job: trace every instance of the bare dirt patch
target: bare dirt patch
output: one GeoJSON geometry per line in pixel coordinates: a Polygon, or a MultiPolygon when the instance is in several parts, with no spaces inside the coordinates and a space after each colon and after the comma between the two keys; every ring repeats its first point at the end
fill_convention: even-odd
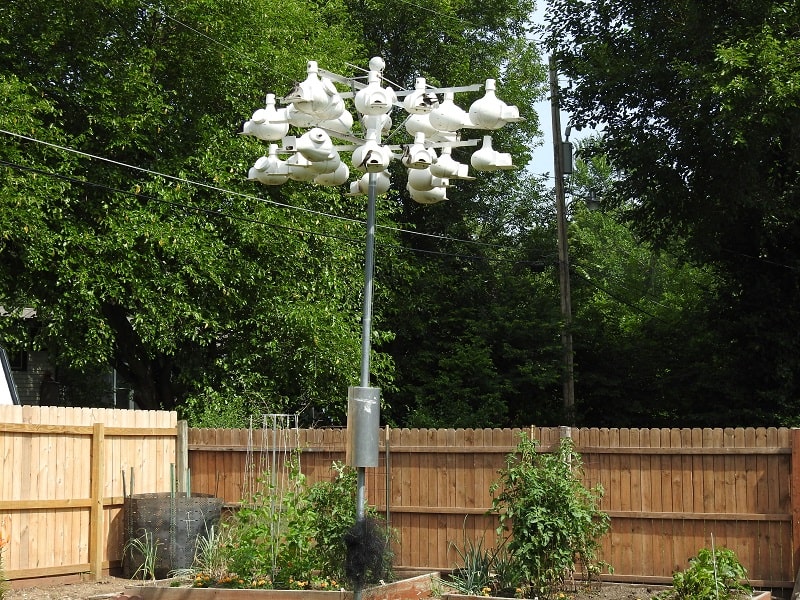
{"type": "Polygon", "coordinates": [[[90,581],[61,584],[44,585],[7,590],[5,598],[9,600],[87,600],[91,599],[102,600],[108,598],[119,598],[125,595],[134,596],[131,590],[126,591],[126,587],[137,583],[127,579],[112,577],[108,577],[100,581],[90,581]]]}
{"type": "Polygon", "coordinates": [[[597,590],[593,589],[580,588],[577,592],[567,594],[567,597],[573,600],[651,600],[668,588],[666,586],[613,583],[605,582],[597,590]]]}

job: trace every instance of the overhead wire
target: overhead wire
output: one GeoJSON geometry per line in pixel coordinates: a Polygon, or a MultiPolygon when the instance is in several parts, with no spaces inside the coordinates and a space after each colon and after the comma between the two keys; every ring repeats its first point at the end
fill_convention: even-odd
{"type": "MultiPolygon", "coordinates": [[[[167,13],[162,8],[152,7],[158,12],[168,19],[209,41],[249,61],[253,60],[246,55],[167,13]]],[[[428,6],[424,6],[408,0],[398,0],[402,3],[452,21],[457,21],[467,27],[476,27],[472,23],[454,15],[449,15],[428,6]]],[[[378,227],[394,231],[440,239],[489,246],[494,245],[471,240],[456,240],[445,236],[378,225],[378,227]]],[[[760,257],[752,256],[722,248],[722,251],[737,255],[750,260],[761,262],[796,272],[800,269],[760,257]]],[[[534,177],[545,179],[555,179],[551,172],[531,173],[534,177]]],[[[608,295],[614,297],[609,291],[599,286],[590,279],[579,274],[584,279],[608,295]]],[[[408,250],[412,250],[422,253],[441,254],[435,251],[399,247],[408,250]]],[[[309,210],[299,207],[294,207],[271,201],[274,205],[301,210],[309,210]]],[[[320,212],[316,214],[335,218],[343,218],[338,216],[320,212]]],[[[217,188],[220,192],[238,194],[247,197],[247,195],[217,188]]],[[[635,307],[616,296],[617,300],[635,308],[635,307]]],[[[390,138],[397,133],[399,127],[390,134],[390,138]]],[[[260,198],[252,197],[258,201],[271,202],[260,198]]],[[[700,282],[695,281],[698,287],[705,288],[700,282]]],[[[653,299],[649,300],[663,307],[664,306],[653,299]]],[[[538,38],[533,40],[540,43],[542,38],[538,38]]],[[[656,318],[646,311],[642,311],[650,316],[656,318]]],[[[192,182],[196,185],[204,185],[197,182],[192,182]]],[[[213,190],[215,186],[207,186],[213,190]]]]}
{"type": "MultiPolygon", "coordinates": [[[[241,215],[233,215],[217,209],[213,209],[167,200],[147,194],[125,190],[104,184],[48,171],[41,169],[7,161],[0,159],[0,165],[66,181],[70,183],[89,186],[144,200],[156,202],[178,209],[204,213],[232,220],[241,221],[294,232],[310,236],[315,236],[343,241],[359,245],[363,243],[363,238],[328,233],[316,230],[310,230],[261,220],[241,215]]],[[[401,245],[378,241],[379,246],[410,252],[492,262],[500,262],[516,264],[542,265],[543,261],[514,260],[505,258],[429,250],[409,247],[401,245]]],[[[440,236],[434,236],[448,241],[470,243],[474,243],[470,240],[462,240],[440,236]]],[[[502,249],[509,248],[497,245],[481,244],[502,249]]],[[[397,231],[403,231],[396,228],[385,228],[397,231]]]]}
{"type": "Polygon", "coordinates": [[[49,142],[0,128],[0,133],[53,148],[59,150],[122,167],[185,184],[203,188],[208,190],[274,205],[283,208],[297,210],[318,216],[358,223],[364,223],[355,219],[282,203],[274,200],[270,200],[204,183],[177,176],[166,174],[146,168],[126,163],[73,148],[49,142]]]}
{"type": "MultiPolygon", "coordinates": [[[[93,154],[73,148],[41,140],[37,138],[13,132],[0,128],[0,133],[21,139],[30,142],[41,144],[55,149],[71,153],[88,158],[112,164],[188,185],[196,186],[220,193],[243,198],[291,210],[296,210],[313,215],[364,225],[364,221],[357,219],[284,203],[196,181],[185,178],[167,174],[93,154]]],[[[414,235],[481,246],[501,248],[508,248],[500,244],[495,244],[473,240],[454,238],[447,236],[382,225],[376,225],[381,229],[414,235]]]]}
{"type": "MultiPolygon", "coordinates": [[[[45,141],[6,130],[0,129],[0,133],[16,137],[27,141],[42,144],[60,150],[74,153],[78,155],[146,173],[151,175],[186,184],[205,188],[209,190],[240,197],[288,209],[298,210],[315,215],[354,223],[363,224],[363,221],[346,217],[282,203],[200,182],[125,163],[90,153],[45,141]]],[[[246,60],[253,62],[252,58],[185,22],[171,15],[161,8],[152,5],[148,6],[167,19],[210,42],[246,60]]],[[[382,229],[447,241],[464,243],[487,247],[504,248],[501,244],[495,244],[473,240],[458,239],[447,236],[387,226],[380,225],[376,226],[382,229]]],[[[404,3],[447,19],[456,20],[468,27],[474,27],[474,25],[459,17],[451,15],[405,0],[399,0],[404,3]]],[[[207,213],[247,220],[243,217],[236,217],[208,209],[173,203],[173,205],[194,210],[201,210],[207,213]]],[[[435,255],[439,252],[396,246],[401,249],[435,255]]],[[[75,181],[87,185],[103,185],[76,179],[75,181]]],[[[278,227],[291,228],[250,219],[255,222],[278,227]]],[[[166,203],[171,202],[149,196],[148,199],[166,203]]],[[[442,253],[447,255],[467,257],[471,256],[454,253],[442,253]]],[[[123,190],[112,190],[118,193],[130,193],[123,190]]],[[[297,231],[311,234],[315,233],[297,229],[297,231]]],[[[325,235],[318,232],[315,235],[325,235]]]]}

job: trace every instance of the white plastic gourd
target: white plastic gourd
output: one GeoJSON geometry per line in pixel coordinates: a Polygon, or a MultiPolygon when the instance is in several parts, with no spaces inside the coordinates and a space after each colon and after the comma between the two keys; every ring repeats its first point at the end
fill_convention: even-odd
{"type": "Polygon", "coordinates": [[[471,127],[472,124],[468,113],[455,104],[453,91],[444,93],[444,101],[430,112],[429,117],[430,124],[435,128],[439,130],[453,132],[465,127],[471,127]]]}
{"type": "Polygon", "coordinates": [[[342,163],[341,159],[337,151],[333,150],[330,156],[322,160],[314,161],[310,162],[309,168],[315,175],[335,172],[342,163]]]}
{"type": "MultiPolygon", "coordinates": [[[[354,196],[367,194],[369,187],[369,180],[370,174],[366,172],[359,180],[351,182],[350,187],[350,195],[354,196]]],[[[383,195],[387,193],[390,187],[390,176],[387,170],[375,173],[376,191],[376,195],[383,195]]]]}
{"type": "Polygon", "coordinates": [[[280,185],[286,182],[289,177],[289,169],[285,161],[280,160],[277,155],[278,147],[276,144],[270,144],[268,155],[260,157],[248,173],[248,179],[256,180],[265,185],[280,185]]]}
{"type": "Polygon", "coordinates": [[[265,108],[257,109],[249,120],[244,123],[243,133],[265,141],[275,141],[279,140],[288,133],[289,125],[285,109],[277,110],[275,104],[275,94],[267,94],[265,108]]]}
{"type": "Polygon", "coordinates": [[[345,109],[344,102],[332,82],[326,78],[320,78],[317,61],[307,61],[307,77],[305,81],[297,84],[284,100],[293,104],[296,109],[312,116],[318,121],[338,118],[345,109]]]}
{"type": "Polygon", "coordinates": [[[431,169],[412,169],[408,171],[408,186],[418,191],[429,191],[437,187],[445,188],[449,186],[449,179],[437,177],[432,175],[431,169]]]}
{"type": "Polygon", "coordinates": [[[487,135],[483,137],[483,143],[481,148],[472,154],[470,162],[473,168],[479,171],[490,171],[514,169],[511,154],[498,152],[492,148],[492,137],[487,135]]]}
{"type": "Polygon", "coordinates": [[[315,184],[326,186],[338,186],[343,184],[348,180],[350,173],[349,168],[345,163],[340,161],[338,166],[334,171],[326,173],[321,173],[315,176],[313,180],[315,184]]]}
{"type": "Polygon", "coordinates": [[[415,141],[411,146],[407,147],[401,159],[402,164],[411,170],[420,169],[427,169],[436,161],[437,157],[435,150],[425,146],[425,135],[422,131],[415,135],[415,141]]]}
{"type": "Polygon", "coordinates": [[[443,147],[437,160],[430,168],[431,173],[436,177],[452,179],[471,180],[476,179],[469,175],[469,166],[459,162],[452,158],[452,148],[448,146],[443,147]]]}
{"type": "Polygon", "coordinates": [[[408,133],[414,136],[418,133],[424,133],[428,137],[432,137],[439,133],[439,130],[432,126],[428,114],[412,114],[405,120],[405,127],[408,133]]]}
{"type": "Polygon", "coordinates": [[[438,96],[427,88],[426,79],[420,77],[415,80],[415,89],[404,98],[403,105],[408,113],[413,115],[428,114],[435,108],[439,106],[438,96]]]}
{"type": "Polygon", "coordinates": [[[430,190],[424,191],[418,190],[407,184],[407,189],[412,199],[421,204],[433,204],[447,200],[446,189],[442,187],[435,187],[430,190]]]}
{"type": "Polygon", "coordinates": [[[485,95],[471,104],[469,111],[469,117],[474,127],[481,129],[494,130],[498,130],[508,123],[522,121],[517,107],[508,105],[496,96],[496,81],[493,79],[487,79],[485,83],[485,95]]]}
{"type": "Polygon", "coordinates": [[[384,88],[380,86],[380,74],[376,71],[370,71],[368,75],[368,82],[367,86],[358,91],[355,96],[354,101],[357,110],[364,115],[379,115],[388,113],[397,99],[396,95],[392,88],[388,86],[384,88]]]}
{"type": "Polygon", "coordinates": [[[378,144],[376,140],[378,134],[373,130],[368,130],[365,142],[354,150],[352,154],[352,163],[354,168],[362,171],[378,173],[387,169],[392,158],[391,151],[387,148],[378,144]]]}
{"type": "Polygon", "coordinates": [[[304,133],[301,137],[297,139],[297,151],[310,161],[323,161],[328,159],[334,151],[332,140],[328,134],[321,128],[315,127],[304,133]]]}
{"type": "Polygon", "coordinates": [[[311,162],[300,153],[296,152],[286,160],[286,164],[289,170],[289,178],[296,181],[307,182],[312,181],[316,175],[310,168],[311,162]]]}

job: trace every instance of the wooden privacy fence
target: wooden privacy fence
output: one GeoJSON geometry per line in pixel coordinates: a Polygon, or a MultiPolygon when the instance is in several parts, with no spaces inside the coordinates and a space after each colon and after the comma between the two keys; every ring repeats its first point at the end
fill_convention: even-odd
{"type": "MultiPolygon", "coordinates": [[[[674,571],[686,569],[690,557],[703,547],[729,547],[736,552],[756,585],[791,588],[797,574],[800,514],[800,430],[765,428],[715,429],[583,429],[533,427],[524,431],[539,441],[541,451],[551,450],[563,435],[571,436],[583,458],[585,485],[601,484],[605,491],[601,508],[611,516],[611,531],[602,542],[602,558],[615,568],[609,580],[668,584],[674,571]]],[[[431,430],[387,429],[382,437],[379,467],[367,469],[368,502],[387,514],[399,537],[396,548],[396,563],[400,569],[448,569],[456,566],[457,554],[452,544],[461,545],[465,537],[494,545],[496,518],[485,515],[492,501],[488,488],[524,430],[431,430]]],[[[287,451],[286,438],[279,449],[272,441],[276,433],[241,430],[190,429],[188,436],[193,491],[212,494],[236,504],[246,491],[260,455],[287,451]]],[[[331,462],[344,459],[345,430],[300,430],[295,445],[303,449],[301,464],[310,481],[331,477],[331,462]]]]}
{"type": "Polygon", "coordinates": [[[120,564],[123,542],[123,497],[134,485],[136,493],[170,491],[170,466],[175,460],[177,416],[174,412],[22,406],[0,406],[0,519],[11,536],[4,554],[6,578],[11,579],[73,575],[87,572],[96,577],[120,564]]]}
{"type": "MultiPolygon", "coordinates": [[[[737,553],[757,586],[792,588],[800,561],[800,430],[767,428],[717,429],[579,429],[534,427],[529,429],[441,430],[385,429],[381,438],[379,467],[367,469],[368,502],[386,514],[399,535],[395,551],[398,569],[449,569],[457,566],[456,546],[467,538],[493,544],[496,519],[485,514],[491,503],[489,487],[523,432],[539,440],[541,451],[550,451],[562,436],[571,436],[583,458],[585,485],[602,485],[605,491],[601,506],[611,517],[611,531],[602,541],[602,558],[616,569],[609,580],[666,583],[701,547],[729,547],[737,553]]],[[[311,482],[331,478],[331,463],[345,458],[346,431],[334,429],[288,431],[189,429],[177,422],[175,413],[50,407],[0,407],[0,519],[11,533],[4,556],[7,578],[19,579],[88,573],[97,576],[120,565],[123,531],[123,495],[133,473],[135,493],[169,492],[171,464],[180,472],[188,462],[192,492],[215,495],[234,505],[241,500],[262,470],[278,471],[291,448],[300,447],[302,469],[311,482]]]]}

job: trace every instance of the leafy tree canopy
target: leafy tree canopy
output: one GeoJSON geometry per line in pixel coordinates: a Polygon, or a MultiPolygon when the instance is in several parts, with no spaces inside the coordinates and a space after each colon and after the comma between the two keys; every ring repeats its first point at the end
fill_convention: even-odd
{"type": "MultiPolygon", "coordinates": [[[[251,413],[313,410],[313,416],[342,422],[346,386],[357,382],[364,203],[333,191],[290,182],[280,188],[258,188],[245,180],[248,168],[264,150],[262,143],[238,136],[242,124],[269,91],[282,96],[305,72],[306,60],[317,60],[329,70],[347,74],[376,54],[386,57],[388,78],[408,86],[418,74],[441,86],[480,82],[496,77],[503,99],[519,106],[527,122],[498,136],[497,146],[525,163],[525,148],[539,126],[529,108],[541,93],[542,73],[534,45],[526,40],[531,0],[496,0],[490,3],[443,2],[410,11],[408,2],[197,0],[189,2],[71,2],[55,7],[36,0],[0,6],[0,136],[0,244],[0,304],[8,311],[35,308],[37,327],[26,329],[13,319],[0,320],[4,341],[51,350],[59,364],[88,370],[104,364],[115,367],[136,390],[136,399],[143,408],[179,408],[199,424],[242,424],[251,413]]],[[[388,247],[426,246],[421,237],[397,233],[395,225],[484,241],[501,241],[503,207],[516,175],[503,172],[452,191],[455,201],[440,210],[412,205],[402,190],[381,199],[376,311],[374,376],[381,388],[394,391],[392,357],[385,353],[404,314],[395,308],[436,269],[416,260],[389,260],[388,247]]],[[[434,304],[455,285],[472,286],[482,274],[460,268],[442,279],[434,304]]],[[[458,339],[473,339],[483,328],[472,323],[458,339]]]]}
{"type": "Polygon", "coordinates": [[[687,0],[669,5],[631,0],[586,3],[575,0],[555,0],[549,8],[550,46],[561,70],[573,83],[564,100],[575,127],[598,126],[604,130],[602,149],[621,175],[606,200],[622,208],[638,234],[660,247],[680,247],[686,260],[712,265],[720,277],[715,334],[723,365],[698,377],[712,378],[734,405],[740,407],[739,423],[795,414],[800,369],[798,341],[792,332],[800,325],[800,260],[798,192],[800,181],[800,70],[798,60],[800,12],[797,2],[759,1],[740,3],[687,0]]]}
{"type": "Polygon", "coordinates": [[[361,49],[343,22],[339,4],[216,2],[153,4],[121,1],[110,3],[72,3],[58,8],[42,3],[14,3],[0,8],[0,25],[3,144],[0,148],[4,174],[0,188],[3,252],[0,303],[8,310],[34,307],[41,327],[33,332],[35,345],[54,351],[60,364],[83,367],[110,363],[132,383],[144,408],[173,408],[186,401],[201,415],[208,399],[222,398],[240,416],[253,404],[261,411],[277,412],[313,401],[333,416],[341,415],[341,390],[352,377],[357,355],[359,247],[358,227],[346,220],[321,219],[311,211],[333,206],[342,217],[358,218],[358,211],[336,194],[290,188],[274,199],[242,180],[260,148],[235,134],[267,89],[290,89],[292,78],[304,71],[308,54],[325,54],[334,67],[355,59],[361,49]],[[272,16],[279,12],[285,16],[278,29],[272,16]]]}

